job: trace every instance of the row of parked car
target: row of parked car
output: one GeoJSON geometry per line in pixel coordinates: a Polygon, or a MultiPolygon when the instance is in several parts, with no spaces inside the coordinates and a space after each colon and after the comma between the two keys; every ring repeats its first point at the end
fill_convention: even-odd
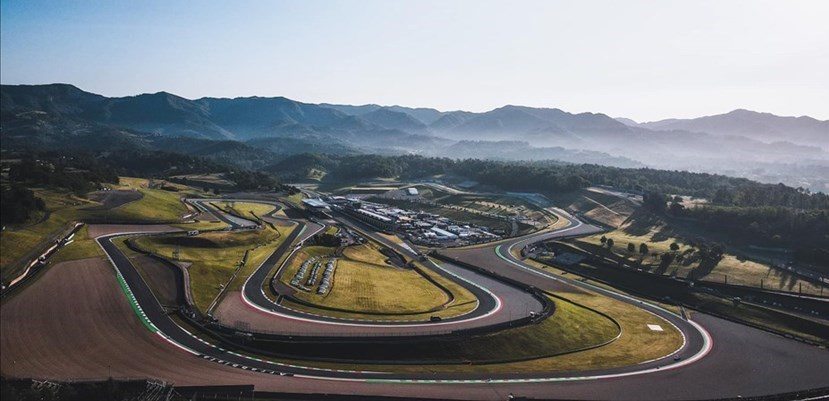
{"type": "Polygon", "coordinates": [[[329,289],[332,283],[333,277],[334,272],[336,268],[336,258],[331,257],[327,263],[322,277],[322,281],[317,291],[318,294],[325,294],[329,289]]]}

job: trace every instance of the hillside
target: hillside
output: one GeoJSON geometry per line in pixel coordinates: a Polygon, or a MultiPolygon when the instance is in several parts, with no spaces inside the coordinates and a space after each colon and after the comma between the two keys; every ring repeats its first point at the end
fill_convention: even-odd
{"type": "Polygon", "coordinates": [[[767,142],[785,141],[808,145],[818,146],[829,150],[829,121],[821,121],[807,116],[795,117],[788,117],[778,116],[768,113],[760,113],[748,110],[738,109],[725,114],[689,119],[671,119],[644,123],[640,126],[658,130],[682,130],[696,132],[703,132],[718,135],[727,135],[742,136],[767,142]]]}
{"type": "MultiPolygon", "coordinates": [[[[236,144],[206,146],[215,157],[248,167],[267,165],[268,154],[287,155],[310,151],[337,154],[371,153],[391,155],[409,153],[457,158],[474,157],[508,160],[558,160],[577,163],[593,163],[624,167],[645,166],[741,176],[772,183],[782,182],[819,191],[829,191],[829,179],[824,172],[829,168],[828,122],[805,117],[783,117],[741,110],[722,115],[689,120],[669,120],[640,124],[628,119],[615,119],[600,113],[571,113],[555,108],[539,108],[509,105],[481,113],[461,111],[444,112],[427,108],[410,108],[401,106],[312,104],[281,97],[206,98],[190,100],[165,92],[109,99],[65,84],[45,85],[4,85],[0,86],[3,149],[77,148],[84,149],[157,148],[157,138],[189,138],[197,140],[240,141],[263,149],[249,149],[236,144]],[[273,140],[257,142],[260,137],[273,140]]],[[[189,154],[203,151],[186,149],[195,142],[185,142],[175,150],[189,154]]]]}

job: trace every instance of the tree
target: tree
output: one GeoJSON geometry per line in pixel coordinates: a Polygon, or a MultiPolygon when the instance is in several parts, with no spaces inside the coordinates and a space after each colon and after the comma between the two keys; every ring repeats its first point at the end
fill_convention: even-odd
{"type": "Polygon", "coordinates": [[[629,243],[627,247],[628,252],[635,252],[635,245],[633,243],[629,243]]]}
{"type": "Polygon", "coordinates": [[[675,257],[673,254],[669,253],[663,253],[661,256],[661,260],[660,267],[663,268],[667,268],[673,261],[675,257]]]}
{"type": "Polygon", "coordinates": [[[319,234],[314,236],[315,242],[322,246],[332,247],[336,247],[340,246],[342,241],[341,238],[333,234],[322,233],[324,234],[319,234]]]}
{"type": "Polygon", "coordinates": [[[684,207],[681,203],[672,202],[669,207],[669,211],[674,215],[680,215],[684,211],[684,207]]]}
{"type": "Polygon", "coordinates": [[[0,194],[0,220],[3,225],[20,223],[25,222],[35,210],[46,210],[46,205],[42,198],[36,197],[32,191],[24,187],[18,186],[14,186],[10,188],[2,188],[0,194]]]}
{"type": "Polygon", "coordinates": [[[670,244],[670,249],[675,252],[678,251],[680,247],[677,242],[674,242],[670,244]]]}
{"type": "Polygon", "coordinates": [[[649,250],[647,244],[643,243],[641,243],[639,249],[640,254],[644,255],[643,256],[648,254],[649,250]]]}
{"type": "Polygon", "coordinates": [[[724,253],[724,249],[721,245],[717,244],[715,244],[711,249],[709,253],[711,257],[716,258],[720,258],[722,257],[724,253]]]}
{"type": "Polygon", "coordinates": [[[606,236],[603,235],[600,239],[601,244],[605,244],[607,241],[608,240],[606,236]]]}
{"type": "Polygon", "coordinates": [[[661,213],[665,211],[666,205],[666,200],[667,196],[665,194],[654,191],[649,191],[643,195],[643,206],[647,209],[655,213],[661,213]]]}

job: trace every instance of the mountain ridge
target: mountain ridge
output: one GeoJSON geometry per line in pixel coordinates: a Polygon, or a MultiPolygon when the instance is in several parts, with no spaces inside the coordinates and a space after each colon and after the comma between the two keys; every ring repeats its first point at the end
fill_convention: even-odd
{"type": "MultiPolygon", "coordinates": [[[[184,137],[220,141],[234,140],[264,147],[273,154],[286,154],[308,150],[400,154],[442,155],[451,157],[524,158],[540,159],[561,157],[570,161],[614,165],[638,163],[653,167],[739,175],[751,178],[760,175],[766,181],[778,179],[768,175],[767,166],[777,166],[782,170],[797,171],[804,164],[818,169],[829,164],[829,122],[806,117],[783,117],[743,110],[695,119],[673,119],[641,123],[600,113],[571,113],[560,109],[507,105],[484,112],[450,111],[399,106],[317,104],[300,102],[282,96],[272,97],[202,98],[191,100],[166,92],[111,98],[84,91],[70,84],[0,85],[3,146],[66,146],[95,145],[91,138],[97,135],[101,144],[146,146],[144,134],[166,138],[184,137]],[[259,138],[274,138],[272,141],[250,142],[259,138]],[[498,153],[499,140],[506,147],[498,153]]],[[[809,187],[829,185],[829,180],[818,176],[805,178],[787,175],[780,178],[809,187]]],[[[248,149],[234,148],[231,154],[251,153],[248,149]]]]}

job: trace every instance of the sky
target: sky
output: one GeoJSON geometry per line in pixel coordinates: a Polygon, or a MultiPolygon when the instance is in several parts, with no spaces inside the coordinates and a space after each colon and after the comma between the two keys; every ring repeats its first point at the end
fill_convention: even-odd
{"type": "Polygon", "coordinates": [[[72,83],[82,89],[108,96],[125,96],[166,91],[191,99],[202,97],[282,96],[311,103],[406,105],[451,110],[487,111],[507,104],[558,108],[571,112],[596,112],[643,121],[720,114],[737,108],[829,120],[829,1],[423,1],[80,1],[76,2],[0,0],[0,82],[6,84],[72,83]]]}

